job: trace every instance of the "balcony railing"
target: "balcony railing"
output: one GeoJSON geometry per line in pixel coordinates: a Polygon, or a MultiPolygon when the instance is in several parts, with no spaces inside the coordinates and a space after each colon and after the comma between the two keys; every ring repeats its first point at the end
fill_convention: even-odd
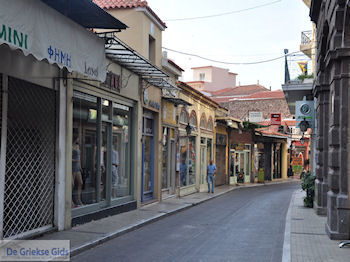
{"type": "Polygon", "coordinates": [[[303,31],[301,34],[301,45],[306,45],[311,44],[312,38],[312,32],[311,30],[309,31],[303,31]]]}

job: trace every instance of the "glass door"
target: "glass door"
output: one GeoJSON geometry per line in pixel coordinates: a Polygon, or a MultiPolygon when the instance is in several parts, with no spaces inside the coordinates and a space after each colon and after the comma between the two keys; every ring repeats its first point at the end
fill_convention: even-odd
{"type": "Polygon", "coordinates": [[[154,175],[154,131],[153,133],[154,127],[154,120],[149,118],[144,117],[143,122],[143,134],[142,157],[142,190],[141,201],[153,199],[154,175]]]}

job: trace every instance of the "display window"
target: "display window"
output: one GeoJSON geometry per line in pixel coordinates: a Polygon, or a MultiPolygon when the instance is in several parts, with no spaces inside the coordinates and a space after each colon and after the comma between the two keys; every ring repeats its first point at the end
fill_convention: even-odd
{"type": "Polygon", "coordinates": [[[196,138],[195,136],[191,136],[187,138],[181,138],[180,141],[180,178],[181,186],[185,186],[192,185],[196,183],[196,138]]]}
{"type": "Polygon", "coordinates": [[[72,208],[78,208],[101,202],[107,203],[111,203],[109,200],[131,195],[130,168],[130,146],[129,142],[130,126],[131,108],[114,102],[79,92],[75,91],[73,97],[73,112],[72,179],[72,208]]]}

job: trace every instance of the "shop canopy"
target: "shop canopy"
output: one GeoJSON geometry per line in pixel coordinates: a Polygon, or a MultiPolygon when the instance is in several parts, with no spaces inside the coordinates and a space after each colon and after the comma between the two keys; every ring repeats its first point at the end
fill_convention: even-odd
{"type": "Polygon", "coordinates": [[[94,4],[89,0],[65,0],[46,1],[30,0],[13,0],[9,1],[2,1],[0,11],[0,44],[6,44],[12,49],[20,49],[26,55],[32,55],[39,61],[46,59],[50,64],[55,64],[61,68],[65,68],[70,72],[76,72],[92,79],[104,82],[106,75],[106,65],[104,41],[88,30],[84,27],[110,27],[114,28],[119,26],[119,30],[127,26],[114,19],[114,20],[104,11],[94,4]],[[101,15],[102,19],[97,19],[95,23],[91,23],[97,15],[101,15]],[[66,2],[71,2],[68,6],[66,2]]]}
{"type": "Polygon", "coordinates": [[[161,88],[170,89],[180,89],[177,87],[168,80],[169,76],[164,72],[160,69],[127,45],[117,38],[116,32],[104,32],[102,33],[98,33],[99,36],[105,40],[106,56],[113,61],[140,76],[144,80],[150,84],[157,87],[161,88]]]}
{"type": "Polygon", "coordinates": [[[188,106],[192,106],[192,104],[180,98],[174,97],[163,97],[161,98],[167,101],[172,103],[177,106],[180,105],[188,106]]]}

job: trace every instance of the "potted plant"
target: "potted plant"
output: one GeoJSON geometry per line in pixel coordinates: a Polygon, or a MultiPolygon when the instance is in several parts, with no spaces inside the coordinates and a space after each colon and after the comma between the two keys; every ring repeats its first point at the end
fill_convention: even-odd
{"type": "Polygon", "coordinates": [[[315,189],[315,176],[308,171],[307,173],[306,171],[302,178],[302,182],[301,186],[304,191],[306,191],[306,196],[304,199],[304,206],[312,208],[313,206],[314,195],[315,189]]]}

